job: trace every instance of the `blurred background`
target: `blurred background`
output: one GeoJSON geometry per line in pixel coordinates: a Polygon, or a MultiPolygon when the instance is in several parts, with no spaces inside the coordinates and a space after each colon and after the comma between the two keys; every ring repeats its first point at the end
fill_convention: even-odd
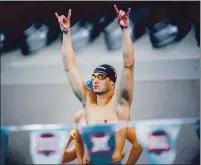
{"type": "MultiPolygon", "coordinates": [[[[73,123],[73,113],[82,108],[81,105],[74,95],[68,82],[66,74],[63,68],[61,57],[61,51],[62,37],[57,20],[54,13],[67,16],[69,7],[72,9],[71,28],[73,45],[77,58],[77,65],[82,74],[83,80],[87,82],[90,78],[92,72],[95,67],[100,64],[107,63],[113,65],[116,69],[119,77],[122,67],[122,35],[121,30],[117,22],[115,13],[112,5],[115,3],[119,9],[127,11],[128,7],[132,8],[130,19],[131,35],[135,51],[136,64],[135,65],[135,80],[134,99],[131,108],[131,114],[132,120],[174,118],[195,117],[200,115],[200,1],[173,2],[143,2],[139,1],[135,2],[98,2],[61,2],[22,2],[0,2],[0,42],[1,64],[1,125],[44,124],[73,123]]],[[[177,145],[178,145],[176,163],[185,164],[193,163],[199,159],[200,151],[200,142],[191,124],[187,126],[183,126],[178,138],[177,145]]],[[[29,153],[29,136],[25,133],[15,133],[10,136],[9,147],[9,155],[7,163],[25,163],[27,164],[32,162],[29,153]]],[[[137,163],[142,164],[146,164],[147,160],[143,152],[137,163]]],[[[128,154],[131,147],[130,144],[126,144],[126,150],[128,154]]],[[[127,155],[123,161],[127,160],[127,155]]]]}

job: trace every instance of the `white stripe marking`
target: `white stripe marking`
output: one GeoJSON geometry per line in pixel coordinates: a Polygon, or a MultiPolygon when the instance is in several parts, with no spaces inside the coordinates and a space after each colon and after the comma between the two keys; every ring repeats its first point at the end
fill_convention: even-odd
{"type": "Polygon", "coordinates": [[[102,71],[99,71],[94,73],[104,73],[102,74],[106,75],[108,74],[102,71]]]}

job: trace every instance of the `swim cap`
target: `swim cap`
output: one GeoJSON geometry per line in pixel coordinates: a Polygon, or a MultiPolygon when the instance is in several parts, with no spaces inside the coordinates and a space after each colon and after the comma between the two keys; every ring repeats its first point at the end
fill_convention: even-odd
{"type": "Polygon", "coordinates": [[[107,76],[115,83],[117,78],[117,74],[115,69],[111,66],[107,64],[103,64],[99,66],[94,70],[93,74],[94,73],[99,73],[103,74],[107,76]]]}

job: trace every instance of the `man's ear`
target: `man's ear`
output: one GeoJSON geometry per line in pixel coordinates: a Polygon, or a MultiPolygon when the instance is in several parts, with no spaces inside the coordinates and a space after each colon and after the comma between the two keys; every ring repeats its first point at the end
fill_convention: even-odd
{"type": "Polygon", "coordinates": [[[115,86],[115,83],[111,80],[110,80],[112,84],[112,86],[115,86]]]}

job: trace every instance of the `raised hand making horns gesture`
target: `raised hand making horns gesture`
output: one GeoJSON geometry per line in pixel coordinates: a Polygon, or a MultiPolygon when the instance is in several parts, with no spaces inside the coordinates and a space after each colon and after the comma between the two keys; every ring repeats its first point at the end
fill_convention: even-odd
{"type": "Polygon", "coordinates": [[[57,18],[60,25],[60,28],[62,32],[67,33],[70,31],[70,25],[71,13],[71,9],[69,9],[67,19],[64,15],[60,16],[55,12],[55,14],[57,18]]]}
{"type": "Polygon", "coordinates": [[[116,12],[119,24],[122,28],[128,28],[129,26],[129,17],[131,9],[130,7],[127,12],[126,14],[123,10],[118,10],[117,6],[115,4],[114,6],[115,12],[116,12]]]}

